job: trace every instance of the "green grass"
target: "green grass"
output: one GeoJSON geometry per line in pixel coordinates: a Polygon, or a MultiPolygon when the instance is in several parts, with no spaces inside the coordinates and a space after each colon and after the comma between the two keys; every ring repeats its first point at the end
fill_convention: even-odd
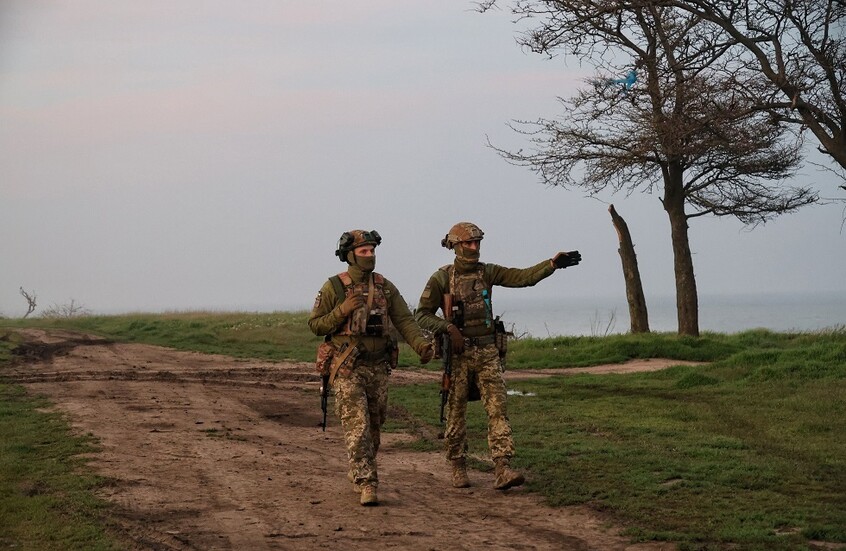
{"type": "MultiPolygon", "coordinates": [[[[194,312],[175,312],[163,314],[132,314],[112,316],[90,316],[62,319],[0,320],[0,324],[12,327],[51,327],[73,329],[91,332],[123,341],[140,342],[209,353],[220,353],[234,356],[275,360],[314,361],[316,348],[321,339],[311,333],[307,326],[308,312],[240,313],[194,312]]],[[[509,346],[508,368],[515,369],[557,367],[573,367],[622,362],[631,359],[656,357],[708,361],[725,358],[745,348],[746,343],[734,336],[707,333],[698,338],[682,337],[673,334],[615,335],[604,337],[560,337],[549,339],[514,339],[509,346]]],[[[401,344],[400,366],[418,365],[417,357],[406,344],[401,344]]],[[[767,339],[768,332],[752,332],[757,338],[767,339]]],[[[441,369],[434,361],[428,368],[441,369]]]]}
{"type": "Polygon", "coordinates": [[[90,316],[61,319],[2,320],[6,326],[49,327],[73,329],[91,332],[125,342],[139,342],[207,353],[219,353],[233,356],[277,360],[313,361],[320,338],[311,333],[307,325],[308,312],[253,314],[249,313],[175,312],[163,314],[132,314],[112,316],[90,316]]]}
{"type": "MultiPolygon", "coordinates": [[[[677,541],[682,549],[807,549],[809,539],[846,543],[846,332],[788,335],[757,331],[731,336],[710,335],[705,337],[734,352],[708,366],[681,366],[658,372],[633,375],[578,376],[514,382],[510,388],[537,396],[510,396],[509,413],[519,454],[514,464],[530,472],[528,488],[543,495],[552,506],[586,505],[607,513],[629,527],[628,534],[639,540],[677,541]]],[[[435,385],[392,388],[391,401],[407,415],[433,425],[437,423],[438,391],[435,385]]],[[[468,416],[471,455],[487,457],[485,415],[479,403],[472,403],[468,416]]]]}
{"type": "MultiPolygon", "coordinates": [[[[92,494],[104,482],[91,474],[82,455],[96,450],[92,438],[71,435],[67,422],[57,414],[40,411],[49,405],[45,401],[26,396],[22,387],[0,383],[0,548],[40,551],[93,550],[122,549],[106,531],[105,505],[92,494]]],[[[0,343],[0,363],[8,359],[8,343],[0,343]]]]}
{"type": "MultiPolygon", "coordinates": [[[[846,542],[846,329],[823,332],[791,334],[759,330],[730,335],[707,333],[698,338],[661,334],[518,340],[510,344],[509,369],[580,366],[658,357],[711,362],[699,367],[681,366],[645,374],[559,377],[514,382],[510,387],[536,396],[510,396],[509,411],[518,451],[514,465],[529,472],[528,488],[544,496],[551,506],[587,505],[628,526],[628,534],[637,541],[676,541],[682,550],[764,549],[787,550],[809,549],[811,540],[846,542]]],[[[306,329],[307,313],[237,314],[207,312],[77,318],[63,321],[48,320],[2,321],[5,325],[54,326],[85,330],[121,340],[152,343],[178,348],[276,360],[312,361],[319,340],[306,329]]],[[[409,449],[430,450],[443,446],[434,436],[438,429],[439,398],[436,384],[391,388],[389,429],[422,435],[409,449]]],[[[473,467],[487,469],[486,418],[478,402],[470,405],[468,428],[473,467]]],[[[405,347],[400,364],[417,365],[416,357],[405,347]]],[[[0,365],[9,358],[0,341],[0,365]]],[[[228,436],[209,432],[210,439],[228,436]]],[[[3,394],[0,405],[11,399],[3,394]]]]}
{"type": "Polygon", "coordinates": [[[516,341],[509,345],[508,369],[561,367],[579,367],[609,363],[620,363],[628,360],[660,357],[664,358],[697,361],[712,361],[724,358],[742,349],[745,345],[735,336],[712,333],[705,333],[697,338],[667,334],[654,333],[647,335],[614,335],[603,337],[558,337],[546,339],[527,338],[516,341]]]}
{"type": "MultiPolygon", "coordinates": [[[[137,342],[208,353],[223,354],[245,358],[258,358],[273,361],[316,361],[316,348],[323,338],[313,335],[307,325],[309,312],[239,313],[201,312],[178,312],[162,314],[133,314],[110,316],[89,316],[61,319],[0,320],[0,327],[46,327],[72,329],[90,332],[125,342],[137,342]]],[[[404,366],[417,364],[417,357],[406,344],[401,344],[399,364],[404,366]]]]}

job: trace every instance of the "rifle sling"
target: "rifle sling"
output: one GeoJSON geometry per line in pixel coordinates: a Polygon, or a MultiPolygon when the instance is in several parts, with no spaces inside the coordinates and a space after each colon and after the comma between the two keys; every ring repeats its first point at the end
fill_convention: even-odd
{"type": "Polygon", "coordinates": [[[374,294],[374,279],[373,272],[371,272],[369,277],[367,298],[366,309],[366,316],[370,314],[372,307],[374,294]]]}
{"type": "MultiPolygon", "coordinates": [[[[333,362],[330,372],[329,385],[332,386],[336,375],[340,367],[357,347],[358,346],[352,346],[348,343],[345,343],[337,358],[337,361],[333,362]]],[[[374,276],[372,272],[370,274],[368,286],[368,296],[366,306],[368,315],[372,307],[374,291],[374,276]]],[[[336,292],[340,298],[343,293],[338,293],[337,286],[342,283],[339,276],[333,276],[333,283],[336,287],[336,292]]]]}
{"type": "Polygon", "coordinates": [[[341,365],[343,365],[346,360],[349,356],[358,346],[352,346],[348,343],[345,343],[342,347],[342,349],[336,359],[332,364],[330,371],[329,385],[332,386],[336,375],[341,365]]]}

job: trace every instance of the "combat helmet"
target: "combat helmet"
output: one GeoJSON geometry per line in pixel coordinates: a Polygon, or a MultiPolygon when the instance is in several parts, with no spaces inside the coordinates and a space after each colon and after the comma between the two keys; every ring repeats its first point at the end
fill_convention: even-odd
{"type": "Polygon", "coordinates": [[[375,247],[381,243],[382,239],[378,232],[374,230],[369,231],[359,230],[352,230],[341,234],[335,254],[341,262],[346,263],[348,253],[358,247],[364,245],[372,245],[375,247]]]}
{"type": "Polygon", "coordinates": [[[442,246],[450,250],[454,248],[456,244],[468,241],[479,241],[483,239],[484,233],[479,227],[472,223],[468,222],[459,222],[452,227],[441,242],[442,246]]]}

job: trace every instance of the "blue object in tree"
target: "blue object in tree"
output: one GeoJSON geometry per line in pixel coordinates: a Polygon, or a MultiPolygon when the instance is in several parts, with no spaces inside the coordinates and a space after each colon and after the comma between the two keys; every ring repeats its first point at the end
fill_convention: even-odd
{"type": "Polygon", "coordinates": [[[635,69],[631,69],[624,78],[615,79],[607,78],[589,80],[595,87],[600,88],[603,92],[608,87],[614,85],[622,85],[620,92],[621,91],[623,95],[627,95],[628,91],[633,87],[637,80],[637,73],[635,69]]]}
{"type": "Polygon", "coordinates": [[[632,68],[627,74],[625,78],[619,79],[615,79],[611,81],[614,84],[622,84],[625,91],[630,90],[637,80],[637,75],[636,71],[632,68]]]}

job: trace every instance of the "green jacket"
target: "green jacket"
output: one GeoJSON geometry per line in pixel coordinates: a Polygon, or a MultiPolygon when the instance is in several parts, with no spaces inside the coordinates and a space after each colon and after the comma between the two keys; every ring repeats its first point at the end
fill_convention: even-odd
{"type": "MultiPolygon", "coordinates": [[[[422,329],[431,331],[436,334],[446,331],[449,323],[435,313],[442,307],[443,295],[449,291],[449,276],[445,266],[437,270],[429,279],[422,293],[418,307],[415,312],[415,318],[422,329]]],[[[484,268],[484,280],[488,287],[499,286],[516,288],[532,286],[551,275],[555,270],[548,258],[533,266],[524,269],[504,267],[496,264],[482,263],[484,268]]],[[[465,336],[479,336],[467,334],[464,330],[465,336]]]]}
{"type": "MultiPolygon", "coordinates": [[[[344,295],[338,296],[334,285],[331,280],[327,280],[321,288],[316,298],[308,323],[310,330],[318,336],[329,335],[340,329],[346,319],[340,310],[340,305],[345,299],[344,295]]],[[[402,337],[418,354],[422,347],[429,342],[422,333],[406,303],[395,285],[388,280],[384,278],[383,289],[388,305],[388,313],[392,323],[402,337]]],[[[337,346],[354,338],[360,342],[368,353],[384,350],[390,337],[386,335],[380,337],[333,335],[332,340],[337,346]]],[[[349,273],[354,283],[362,283],[363,275],[355,270],[350,270],[349,273]]]]}

